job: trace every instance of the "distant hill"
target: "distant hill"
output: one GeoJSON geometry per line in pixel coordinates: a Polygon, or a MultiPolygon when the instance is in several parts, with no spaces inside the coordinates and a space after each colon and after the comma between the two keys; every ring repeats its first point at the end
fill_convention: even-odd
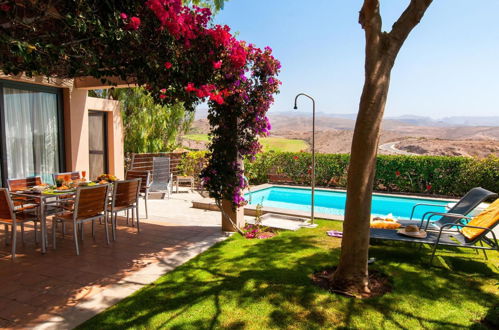
{"type": "MultiPolygon", "coordinates": [[[[420,116],[400,116],[396,117],[388,117],[383,120],[380,144],[380,153],[387,154],[405,154],[473,156],[482,157],[492,154],[499,156],[499,116],[483,117],[450,117],[438,120],[420,116]]],[[[336,114],[318,113],[316,119],[316,147],[319,152],[328,153],[348,153],[350,149],[356,114],[336,114]]],[[[271,136],[276,137],[301,140],[311,145],[311,137],[312,117],[301,113],[291,112],[278,112],[269,114],[272,127],[271,136]]],[[[194,123],[190,133],[204,134],[208,133],[210,128],[205,113],[201,112],[197,114],[198,119],[194,123]]]]}

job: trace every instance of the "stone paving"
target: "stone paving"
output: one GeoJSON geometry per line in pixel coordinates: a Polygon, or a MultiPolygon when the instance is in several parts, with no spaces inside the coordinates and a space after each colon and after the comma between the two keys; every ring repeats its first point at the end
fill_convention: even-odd
{"type": "MultiPolygon", "coordinates": [[[[80,256],[76,256],[74,245],[71,235],[58,235],[56,251],[49,246],[47,254],[41,256],[38,246],[34,245],[33,232],[28,230],[25,239],[25,244],[18,246],[17,260],[13,263],[10,258],[10,248],[3,245],[3,232],[0,253],[0,328],[70,329],[78,325],[193,257],[225,238],[220,228],[220,213],[195,209],[191,208],[191,200],[198,197],[196,193],[183,191],[164,200],[149,200],[149,220],[141,219],[141,232],[137,233],[136,229],[126,225],[125,219],[120,219],[116,241],[106,246],[103,225],[97,224],[95,240],[92,238],[90,224],[86,224],[84,240],[80,247],[80,256]]],[[[141,201],[141,218],[145,215],[141,201]]],[[[67,232],[73,229],[69,226],[67,232]]]]}

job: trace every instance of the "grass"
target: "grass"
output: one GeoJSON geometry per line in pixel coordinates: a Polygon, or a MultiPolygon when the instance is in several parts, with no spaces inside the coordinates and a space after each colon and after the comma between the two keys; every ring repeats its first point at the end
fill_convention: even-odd
{"type": "Polygon", "coordinates": [[[209,142],[209,138],[207,134],[187,134],[182,137],[189,140],[190,140],[202,142],[209,142]]]}
{"type": "Polygon", "coordinates": [[[332,229],[341,229],[340,222],[318,221],[320,225],[317,229],[302,229],[296,232],[283,232],[276,237],[268,240],[246,240],[237,234],[162,277],[152,285],[148,286],[80,326],[81,329],[130,328],[208,329],[217,328],[248,329],[321,329],[325,328],[394,329],[409,329],[432,328],[436,329],[483,328],[478,321],[487,315],[491,318],[496,317],[498,272],[497,265],[499,260],[496,252],[489,252],[490,261],[468,249],[439,249],[438,254],[447,266],[442,268],[428,266],[429,249],[425,248],[420,251],[410,245],[399,243],[372,246],[369,255],[378,259],[373,266],[392,277],[393,291],[381,297],[362,300],[355,300],[329,293],[313,285],[309,277],[311,273],[336,264],[338,260],[340,239],[327,237],[324,231],[332,229]]]}
{"type": "Polygon", "coordinates": [[[307,150],[309,146],[304,140],[294,139],[290,139],[278,137],[269,137],[260,139],[260,141],[263,147],[263,151],[270,151],[293,152],[298,152],[303,150],[307,150]]]}
{"type": "MultiPolygon", "coordinates": [[[[270,151],[293,152],[298,152],[302,150],[307,150],[309,146],[304,140],[294,139],[290,139],[279,137],[269,137],[267,138],[261,138],[260,141],[263,147],[263,151],[270,151]]],[[[209,142],[209,138],[207,134],[188,134],[183,136],[183,138],[190,140],[202,142],[209,142]]]]}

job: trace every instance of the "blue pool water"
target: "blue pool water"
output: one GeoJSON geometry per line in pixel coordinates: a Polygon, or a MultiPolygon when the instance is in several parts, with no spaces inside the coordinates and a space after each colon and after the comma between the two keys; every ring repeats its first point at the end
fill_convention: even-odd
{"type": "MultiPolygon", "coordinates": [[[[271,187],[264,189],[244,194],[250,205],[255,205],[260,203],[265,207],[272,207],[292,210],[307,211],[311,211],[311,189],[305,188],[271,187]]],[[[416,208],[414,219],[420,219],[425,212],[431,211],[444,212],[446,204],[451,201],[420,198],[413,198],[401,196],[390,196],[374,194],[372,202],[372,214],[375,216],[385,216],[391,213],[398,219],[409,219],[412,208],[415,204],[424,203],[438,204],[441,207],[427,206],[420,206],[416,208]]],[[[346,192],[342,192],[317,189],[315,191],[315,212],[333,215],[344,215],[345,204],[346,200],[346,192]]],[[[431,220],[437,220],[437,218],[431,220]]]]}

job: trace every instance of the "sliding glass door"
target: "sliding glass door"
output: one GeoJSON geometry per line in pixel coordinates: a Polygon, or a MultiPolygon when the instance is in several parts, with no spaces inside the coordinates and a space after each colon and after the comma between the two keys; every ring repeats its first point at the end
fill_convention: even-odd
{"type": "Polygon", "coordinates": [[[62,159],[61,154],[61,130],[62,120],[60,111],[60,96],[57,89],[51,89],[41,88],[34,85],[12,85],[6,82],[2,87],[3,100],[2,117],[3,162],[2,177],[9,178],[21,178],[38,175],[42,177],[42,181],[52,183],[51,175],[61,170],[62,159]]]}

